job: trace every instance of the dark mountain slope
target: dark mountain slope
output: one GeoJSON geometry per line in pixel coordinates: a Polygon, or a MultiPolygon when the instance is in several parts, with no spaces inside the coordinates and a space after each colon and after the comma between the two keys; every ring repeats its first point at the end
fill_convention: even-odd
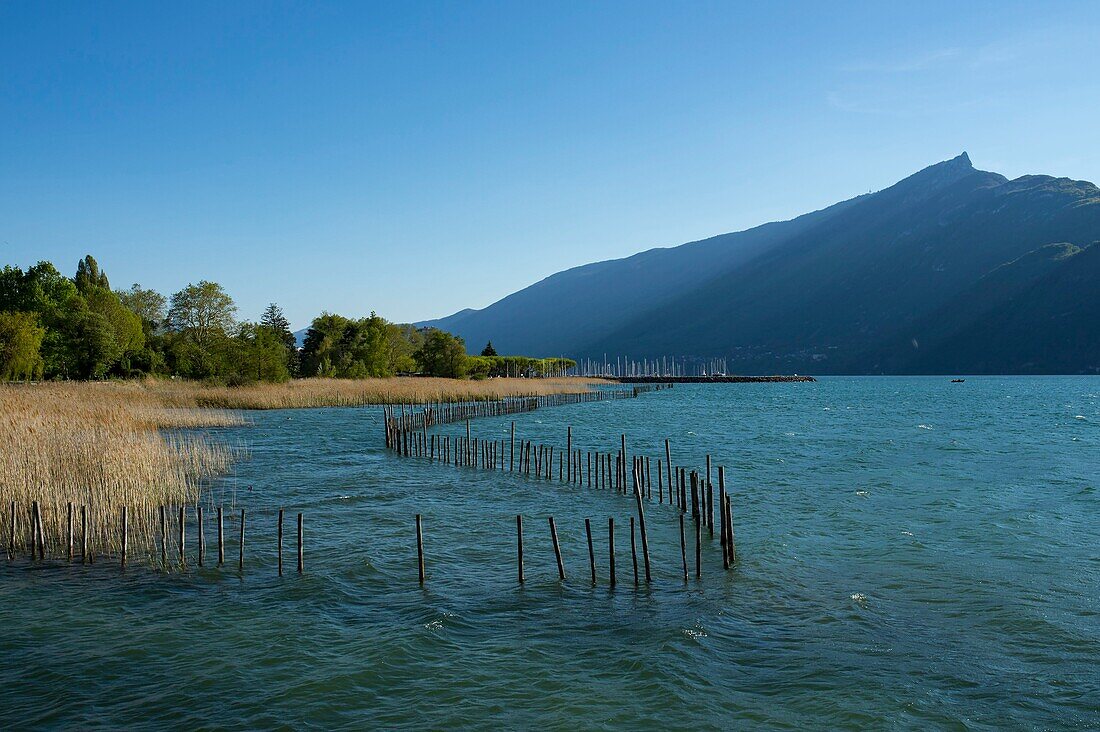
{"type": "Polygon", "coordinates": [[[595,263],[560,272],[480,310],[464,310],[448,317],[416,324],[439,327],[462,336],[473,352],[491,339],[499,352],[550,355],[574,353],[581,343],[600,341],[640,312],[662,306],[712,276],[714,272],[733,269],[795,235],[820,224],[859,201],[859,197],[785,222],[770,223],[738,233],[726,234],[672,248],[652,249],[624,259],[595,263]]]}
{"type": "Polygon", "coordinates": [[[796,370],[822,372],[866,372],[876,370],[864,357],[900,330],[918,321],[967,289],[993,269],[1049,241],[1090,242],[1100,230],[1100,193],[1092,184],[1032,175],[1011,182],[996,174],[973,170],[965,155],[921,172],[882,192],[868,196],[833,217],[694,290],[689,296],[643,315],[604,339],[579,347],[580,355],[608,352],[639,356],[667,353],[732,356],[739,371],[796,370]]]}
{"type": "Polygon", "coordinates": [[[1051,245],[996,270],[944,310],[944,319],[932,324],[926,341],[919,341],[903,371],[914,373],[1100,373],[1100,242],[1082,249],[1065,245],[1051,245]]]}

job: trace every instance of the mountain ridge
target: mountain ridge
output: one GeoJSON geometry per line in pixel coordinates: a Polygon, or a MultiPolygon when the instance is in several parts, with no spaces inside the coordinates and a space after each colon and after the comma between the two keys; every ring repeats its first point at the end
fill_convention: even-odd
{"type": "Polygon", "coordinates": [[[467,310],[429,323],[460,334],[472,348],[489,339],[505,350],[585,358],[613,354],[636,359],[663,356],[725,357],[738,372],[891,373],[926,372],[931,366],[964,373],[970,367],[997,368],[974,349],[951,346],[951,332],[964,330],[980,340],[983,333],[997,343],[1018,339],[1021,352],[1040,353],[1026,362],[1013,358],[1003,345],[997,351],[1005,369],[1096,371],[1100,368],[1100,347],[1065,347],[1076,356],[1066,361],[1050,343],[1038,350],[1039,333],[1006,333],[996,313],[1012,311],[1011,324],[1028,322],[1018,308],[1057,302],[1082,312],[1084,333],[1100,335],[1100,322],[1089,318],[1100,281],[1064,300],[1046,286],[1032,289],[1051,257],[1041,248],[1058,242],[1074,249],[1050,267],[1063,273],[1049,282],[1069,286],[1076,266],[1089,275],[1095,252],[1079,258],[1100,235],[1100,190],[1090,182],[1032,174],[1014,179],[974,168],[966,153],[924,168],[888,187],[791,219],[673,247],[653,249],[622,259],[589,264],[556,273],[481,310],[467,310]],[[993,288],[985,278],[1003,266],[1028,281],[1016,290],[993,288]],[[929,347],[955,350],[936,355],[907,345],[927,332],[929,347]],[[980,305],[981,296],[991,299],[988,309],[980,305]]]}

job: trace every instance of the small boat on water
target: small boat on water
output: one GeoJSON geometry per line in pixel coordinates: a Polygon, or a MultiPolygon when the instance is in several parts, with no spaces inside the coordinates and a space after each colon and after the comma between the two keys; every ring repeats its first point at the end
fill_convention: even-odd
{"type": "Polygon", "coordinates": [[[956,378],[951,380],[951,383],[964,383],[965,379],[960,378],[956,378]]]}

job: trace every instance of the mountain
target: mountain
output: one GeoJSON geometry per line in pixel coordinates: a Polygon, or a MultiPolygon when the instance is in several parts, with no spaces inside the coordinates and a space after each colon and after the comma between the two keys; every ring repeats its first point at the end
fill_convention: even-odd
{"type": "Polygon", "coordinates": [[[999,174],[977,170],[965,154],[924,169],[885,189],[788,221],[561,272],[479,311],[468,310],[431,323],[465,337],[472,348],[491,338],[501,351],[602,358],[603,353],[640,359],[667,356],[725,357],[734,372],[866,373],[1093,372],[1100,370],[1100,281],[1096,265],[1100,250],[1091,243],[1100,238],[1100,191],[1092,183],[1035,175],[1009,180],[999,174]]]}

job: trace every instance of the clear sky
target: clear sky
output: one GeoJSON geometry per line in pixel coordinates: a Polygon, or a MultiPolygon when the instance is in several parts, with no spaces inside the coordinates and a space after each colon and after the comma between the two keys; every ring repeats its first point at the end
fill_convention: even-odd
{"type": "Polygon", "coordinates": [[[967,150],[976,166],[1014,176],[1037,172],[1100,181],[1099,3],[736,3],[713,3],[229,3],[0,2],[0,262],[25,266],[47,258],[69,273],[83,253],[95,254],[117,288],[138,281],[168,294],[200,278],[222,282],[240,305],[240,317],[255,319],[270,300],[282,303],[296,329],[323,310],[358,316],[374,310],[393,320],[418,320],[482,306],[561,269],[787,218],[891,183],[915,170],[967,150]]]}

